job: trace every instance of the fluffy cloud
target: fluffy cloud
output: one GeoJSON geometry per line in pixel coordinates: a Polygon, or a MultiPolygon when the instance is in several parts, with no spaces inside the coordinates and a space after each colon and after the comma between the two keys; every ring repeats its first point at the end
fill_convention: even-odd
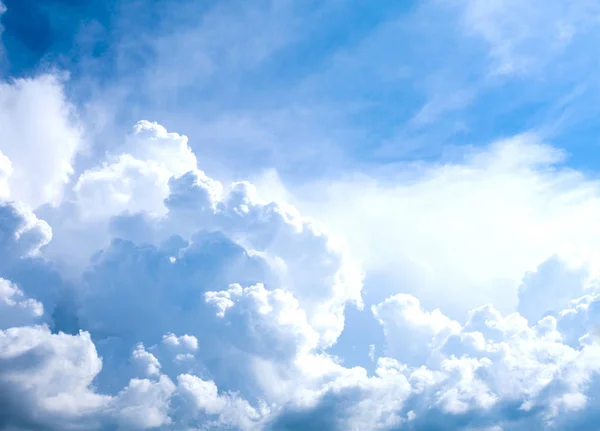
{"type": "Polygon", "coordinates": [[[2,220],[2,236],[0,244],[0,248],[4,267],[16,259],[24,257],[36,255],[41,247],[47,244],[50,240],[52,235],[51,230],[47,223],[38,219],[26,206],[16,203],[0,202],[0,212],[2,220]]]}
{"type": "Polygon", "coordinates": [[[43,304],[33,299],[27,298],[19,288],[9,281],[0,278],[0,329],[3,329],[15,326],[19,326],[33,323],[43,315],[43,304]]]}
{"type": "MultiPolygon", "coordinates": [[[[226,188],[200,170],[184,136],[169,133],[156,123],[140,122],[117,153],[78,175],[69,199],[45,213],[50,221],[42,221],[24,204],[4,201],[0,206],[0,376],[0,429],[237,429],[244,430],[347,429],[366,430],[457,429],[564,429],[574,423],[583,425],[594,419],[594,400],[598,396],[600,297],[596,292],[593,269],[541,251],[525,265],[515,263],[517,311],[505,313],[488,304],[471,308],[464,319],[452,317],[400,289],[371,305],[370,312],[385,336],[385,347],[372,351],[375,370],[347,366],[329,351],[344,329],[347,304],[362,305],[362,271],[344,244],[313,220],[285,205],[264,201],[252,184],[241,182],[226,188]],[[84,262],[79,272],[65,271],[70,255],[84,262]]],[[[507,171],[538,179],[538,170],[556,161],[560,154],[540,144],[523,147],[517,140],[474,155],[468,166],[447,166],[445,177],[434,171],[421,186],[425,192],[445,178],[484,179],[499,186],[507,171]]],[[[543,178],[559,182],[566,191],[572,183],[581,186],[580,178],[570,172],[547,172],[543,178]]],[[[537,195],[551,193],[538,184],[537,195]]],[[[594,205],[583,202],[580,211],[594,205]]]]}
{"type": "Polygon", "coordinates": [[[595,418],[593,398],[600,387],[597,362],[600,346],[590,341],[588,334],[594,324],[589,304],[594,304],[597,299],[581,299],[557,318],[549,316],[531,326],[518,314],[503,316],[490,305],[473,310],[463,326],[436,312],[423,311],[416,299],[399,296],[381,303],[373,309],[386,331],[389,357],[380,358],[375,376],[345,374],[323,386],[317,402],[283,411],[275,420],[272,429],[303,429],[308,428],[333,429],[494,429],[515,430],[528,429],[564,429],[574,423],[589,424],[595,418]],[[574,345],[568,345],[563,330],[576,329],[580,336],[574,345]],[[413,356],[415,340],[420,350],[416,360],[413,356]],[[412,366],[403,363],[406,356],[416,363],[412,366]]]}
{"type": "Polygon", "coordinates": [[[424,311],[418,299],[410,295],[404,294],[397,294],[387,299],[382,303],[372,307],[374,315],[382,325],[388,342],[388,348],[395,358],[400,359],[405,363],[413,365],[425,364],[432,350],[436,349],[450,337],[460,331],[460,325],[444,315],[438,310],[431,312],[424,311]]]}
{"type": "Polygon", "coordinates": [[[83,420],[90,420],[93,427],[95,415],[108,407],[110,397],[95,394],[91,388],[92,381],[101,369],[101,361],[88,333],[84,333],[74,336],[63,334],[51,334],[47,327],[38,326],[12,327],[0,333],[0,383],[3,402],[0,425],[20,429],[32,429],[39,427],[64,428],[85,428],[83,420]]]}
{"type": "Polygon", "coordinates": [[[239,429],[243,430],[258,429],[262,418],[269,412],[265,405],[261,411],[253,408],[247,401],[232,393],[224,394],[219,394],[218,389],[213,381],[206,381],[196,376],[188,374],[180,374],[178,378],[178,392],[189,406],[191,411],[190,421],[202,422],[204,426],[214,429],[239,429]]]}
{"type": "Polygon", "coordinates": [[[141,370],[145,375],[152,376],[159,375],[161,366],[157,358],[151,353],[147,351],[142,343],[139,343],[136,347],[132,354],[132,360],[141,370]]]}
{"type": "MultiPolygon", "coordinates": [[[[181,291],[201,292],[201,289],[183,288],[194,277],[200,277],[200,284],[209,284],[211,273],[223,279],[210,281],[217,284],[213,288],[225,289],[232,283],[251,285],[257,282],[269,283],[293,292],[307,316],[308,321],[319,331],[323,345],[331,345],[342,330],[344,305],[349,302],[361,305],[362,271],[350,258],[347,249],[323,230],[315,221],[301,216],[294,208],[261,200],[255,188],[247,182],[235,183],[225,191],[221,183],[210,178],[196,167],[196,158],[189,148],[185,136],[167,132],[162,126],[144,121],[138,123],[122,147],[123,154],[110,155],[105,163],[82,173],[74,185],[74,200],[48,215],[50,220],[56,220],[55,238],[46,251],[47,256],[72,264],[72,259],[65,251],[77,246],[77,256],[90,256],[100,248],[105,248],[94,268],[86,274],[90,283],[95,283],[100,268],[117,269],[108,260],[120,260],[119,254],[133,247],[147,258],[150,251],[163,271],[164,281],[156,280],[144,286],[150,303],[152,285],[162,291],[169,277],[182,278],[177,288],[181,291]],[[238,269],[230,269],[229,274],[197,265],[197,273],[179,270],[199,258],[205,259],[203,252],[215,256],[229,254],[238,269]],[[111,233],[121,239],[109,245],[111,233]],[[138,243],[150,243],[152,248],[139,248],[138,243]],[[64,221],[61,210],[68,212],[68,222],[64,221]],[[87,239],[79,246],[74,239],[87,239]]],[[[90,289],[88,303],[96,307],[104,302],[97,296],[102,289],[90,289]]],[[[144,274],[139,268],[124,268],[139,263],[125,261],[116,264],[132,274],[144,274]]],[[[162,294],[157,292],[155,307],[164,305],[162,294]]],[[[128,282],[128,287],[119,288],[121,297],[132,287],[128,282]]],[[[104,289],[102,295],[112,299],[110,289],[104,289]]],[[[226,259],[220,258],[216,265],[225,265],[226,259]]],[[[137,301],[137,293],[132,293],[131,300],[137,301]]]]}
{"type": "MultiPolygon", "coordinates": [[[[13,198],[24,202],[33,207],[48,203],[59,203],[63,193],[63,189],[73,171],[74,156],[82,149],[82,130],[75,120],[76,116],[74,109],[66,99],[63,93],[62,80],[53,75],[45,75],[31,79],[19,79],[12,83],[0,83],[0,142],[2,142],[2,152],[12,163],[12,174],[7,180],[13,198]]],[[[5,177],[5,161],[0,161],[0,189],[5,177]]]]}
{"type": "Polygon", "coordinates": [[[157,381],[153,381],[146,379],[132,379],[127,387],[119,393],[115,400],[117,424],[122,429],[149,429],[158,428],[170,424],[171,420],[168,414],[170,405],[170,400],[176,388],[173,382],[167,377],[163,375],[157,381]]]}
{"type": "Polygon", "coordinates": [[[12,173],[12,164],[8,158],[0,151],[0,199],[6,199],[9,197],[10,193],[8,182],[9,177],[12,173]]]}
{"type": "Polygon", "coordinates": [[[119,154],[111,154],[103,165],[84,172],[78,179],[74,189],[77,201],[84,218],[106,219],[111,216],[117,215],[126,210],[132,212],[145,211],[156,214],[164,214],[166,209],[163,202],[170,194],[168,183],[171,177],[175,175],[179,176],[191,171],[197,170],[196,158],[187,144],[187,137],[168,132],[159,124],[142,121],[135,125],[133,132],[119,148],[119,154]]]}
{"type": "Polygon", "coordinates": [[[311,196],[301,194],[300,202],[327,224],[335,235],[346,235],[353,254],[363,261],[367,278],[367,289],[373,303],[399,292],[414,294],[429,309],[438,308],[453,319],[462,319],[470,309],[489,302],[505,314],[514,311],[519,303],[519,288],[525,273],[536,271],[541,264],[556,256],[563,262],[567,271],[587,268],[593,278],[598,272],[599,253],[595,244],[600,237],[596,220],[600,215],[600,190],[598,181],[565,166],[566,154],[540,141],[537,135],[525,134],[502,140],[446,162],[437,164],[417,163],[400,166],[394,177],[384,176],[376,180],[363,177],[324,184],[311,184],[307,189],[311,196]]]}

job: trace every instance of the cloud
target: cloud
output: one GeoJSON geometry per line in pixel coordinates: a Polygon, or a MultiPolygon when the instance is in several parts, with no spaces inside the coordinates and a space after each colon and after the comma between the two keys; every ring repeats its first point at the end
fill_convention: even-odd
{"type": "Polygon", "coordinates": [[[544,314],[555,313],[565,308],[571,299],[584,295],[587,287],[589,276],[588,271],[584,268],[571,268],[557,257],[553,257],[542,263],[535,272],[531,272],[525,275],[522,283],[519,287],[519,300],[518,309],[519,313],[534,322],[542,318],[544,314]]]}
{"type": "MultiPolygon", "coordinates": [[[[573,231],[558,221],[593,219],[596,185],[575,172],[556,168],[563,154],[523,135],[471,154],[463,162],[424,168],[413,181],[393,190],[404,200],[403,211],[393,212],[412,248],[396,242],[396,249],[418,253],[424,243],[420,235],[446,233],[456,246],[445,251],[429,246],[432,265],[447,259],[459,269],[470,269],[459,250],[485,267],[476,269],[472,282],[485,281],[492,266],[468,247],[490,241],[484,250],[506,266],[497,270],[514,275],[515,311],[503,312],[492,304],[472,306],[464,318],[450,316],[397,285],[392,293],[385,286],[369,311],[385,337],[385,346],[370,349],[375,370],[344,365],[344,357],[329,353],[344,330],[347,305],[362,305],[362,271],[345,244],[323,226],[289,206],[262,200],[254,185],[242,181],[227,187],[200,171],[185,138],[150,122],[139,123],[120,149],[78,175],[71,184],[75,192],[49,211],[50,225],[36,217],[25,204],[2,202],[0,258],[0,306],[5,312],[0,320],[0,393],[10,395],[0,412],[0,426],[27,429],[239,429],[243,430],[344,429],[533,429],[541,427],[563,429],[569,421],[593,421],[593,399],[600,390],[597,333],[600,301],[594,281],[592,240],[561,243],[573,231]],[[94,233],[100,245],[78,273],[63,272],[62,258],[94,249],[80,246],[78,233],[100,226],[94,233]],[[520,250],[528,244],[507,240],[490,227],[517,220],[524,224],[515,227],[526,239],[537,238],[544,247],[520,250]],[[135,215],[127,211],[128,205],[110,205],[119,186],[126,191],[128,202],[138,202],[135,215]],[[424,208],[429,205],[456,230],[447,233],[424,208]],[[582,252],[588,267],[574,265],[579,256],[573,250],[582,252]],[[470,240],[467,227],[488,237],[470,240]],[[529,233],[543,213],[545,222],[537,232],[529,233]],[[494,241],[506,240],[504,249],[496,251],[494,241]],[[125,161],[136,169],[115,169],[125,161]],[[51,248],[56,240],[64,253],[60,254],[51,248]],[[515,256],[500,254],[517,246],[515,256]],[[69,322],[69,334],[59,330],[69,322]],[[439,195],[439,186],[451,197],[439,195]],[[474,202],[469,211],[458,211],[474,202]],[[564,230],[552,238],[558,226],[564,230]]],[[[365,261],[368,267],[390,250],[384,241],[365,261]]],[[[347,213],[363,194],[358,187],[355,194],[344,193],[347,213]]],[[[395,241],[391,223],[368,226],[387,230],[387,242],[395,241]]],[[[390,192],[390,202],[395,205],[400,201],[390,192]]],[[[578,232],[592,225],[579,223],[578,232]]]]}
{"type": "Polygon", "coordinates": [[[600,191],[596,180],[566,166],[564,153],[543,142],[534,134],[525,134],[497,141],[484,148],[471,149],[446,162],[432,163],[417,162],[400,164],[393,173],[385,171],[373,176],[359,175],[325,183],[313,183],[298,191],[299,208],[323,221],[335,235],[346,235],[353,255],[364,263],[367,276],[365,287],[373,303],[399,291],[414,294],[428,308],[437,308],[454,319],[463,318],[468,310],[486,303],[492,303],[505,314],[517,310],[518,288],[525,273],[534,271],[544,262],[556,255],[569,269],[589,265],[590,277],[597,272],[596,238],[600,236],[595,220],[600,214],[600,191]]]}
{"type": "Polygon", "coordinates": [[[73,189],[83,217],[107,220],[111,216],[118,215],[126,210],[132,212],[146,211],[150,213],[163,214],[166,209],[163,202],[169,195],[168,181],[174,175],[181,175],[197,169],[197,161],[187,144],[187,137],[168,132],[162,126],[144,120],[135,125],[133,132],[119,148],[122,153],[108,156],[108,160],[101,166],[84,171],[79,177],[73,189]]]}
{"type": "Polygon", "coordinates": [[[132,360],[143,372],[149,376],[159,375],[161,366],[157,358],[151,353],[145,350],[145,346],[140,342],[132,353],[132,360]]]}
{"type": "Polygon", "coordinates": [[[145,379],[132,379],[127,387],[120,392],[115,401],[117,412],[117,423],[120,428],[127,429],[151,429],[156,428],[170,424],[171,420],[168,414],[170,403],[170,399],[176,389],[174,383],[167,377],[163,375],[157,381],[153,381],[145,379]]]}
{"type": "MultiPolygon", "coordinates": [[[[423,335],[423,317],[433,315],[422,309],[413,311],[415,318],[397,323],[394,313],[380,319],[385,328],[388,346],[397,346],[399,334],[421,334],[422,344],[429,344],[428,358],[420,357],[417,366],[405,366],[398,360],[412,352],[400,348],[412,345],[400,341],[398,348],[389,352],[392,356],[379,358],[376,374],[371,377],[345,376],[328,385],[312,405],[283,411],[277,416],[271,429],[293,430],[319,426],[325,429],[492,429],[496,427],[513,430],[541,427],[557,430],[574,422],[587,423],[594,418],[594,405],[587,394],[597,391],[600,383],[597,364],[593,362],[600,352],[597,344],[586,342],[584,336],[575,348],[564,344],[558,327],[571,325],[561,318],[547,317],[531,326],[518,314],[503,316],[490,306],[471,311],[467,323],[454,328],[454,332],[440,339],[435,330],[423,335]]],[[[416,303],[407,299],[403,303],[397,299],[383,303],[377,307],[398,307],[398,314],[406,315],[406,303],[416,303]]]]}
{"type": "Polygon", "coordinates": [[[12,172],[8,180],[12,198],[26,203],[33,207],[48,203],[56,204],[60,201],[64,187],[73,172],[74,157],[83,146],[82,127],[77,123],[75,109],[67,100],[63,92],[62,79],[52,75],[43,75],[32,79],[18,79],[12,84],[0,82],[0,138],[3,154],[12,162],[12,172]]]}
{"type": "Polygon", "coordinates": [[[18,203],[4,201],[0,203],[0,216],[3,224],[0,227],[2,235],[0,242],[0,254],[2,258],[2,263],[0,266],[6,267],[22,258],[31,257],[35,256],[40,252],[40,248],[48,244],[52,237],[52,232],[50,226],[44,221],[37,218],[26,205],[18,203]]]}
{"type": "Polygon", "coordinates": [[[107,404],[108,398],[93,393],[90,386],[94,377],[100,372],[101,362],[89,335],[84,333],[74,336],[63,334],[51,334],[47,328],[39,326],[13,327],[0,332],[0,383],[4,400],[0,421],[3,427],[9,426],[30,428],[36,426],[62,427],[75,425],[85,417],[102,409],[107,404]]]}
{"type": "Polygon", "coordinates": [[[257,410],[250,405],[246,400],[241,399],[235,394],[219,394],[218,389],[213,381],[205,381],[196,376],[188,374],[180,374],[178,378],[178,392],[190,406],[196,417],[208,417],[204,422],[204,426],[214,429],[239,429],[244,430],[257,429],[263,415],[268,414],[268,408],[263,407],[263,411],[257,410]]]}
{"type": "Polygon", "coordinates": [[[445,342],[447,338],[460,331],[460,325],[456,322],[449,319],[438,310],[427,312],[422,309],[419,300],[411,295],[403,294],[398,294],[388,298],[384,302],[372,307],[373,314],[383,326],[388,344],[389,354],[405,363],[415,366],[426,363],[430,352],[445,342]]]}
{"type": "Polygon", "coordinates": [[[495,72],[503,74],[516,74],[531,73],[538,70],[563,53],[578,35],[585,34],[594,23],[600,11],[596,3],[585,0],[574,7],[569,7],[561,1],[540,2],[498,1],[484,2],[470,1],[465,3],[464,12],[464,22],[468,31],[482,38],[490,47],[490,54],[495,63],[495,72]]]}
{"type": "MultiPolygon", "coordinates": [[[[324,346],[333,343],[343,328],[344,308],[346,303],[361,304],[362,271],[350,258],[346,246],[330,235],[315,221],[302,216],[295,208],[262,200],[253,185],[246,182],[233,183],[228,189],[198,169],[195,157],[187,145],[187,138],[167,131],[161,126],[146,122],[139,122],[123,147],[125,153],[109,155],[106,164],[83,171],[75,182],[73,200],[43,214],[53,221],[55,239],[45,248],[45,255],[72,266],[74,253],[85,269],[86,260],[101,247],[105,252],[96,256],[96,264],[85,275],[90,286],[85,303],[91,307],[86,317],[91,321],[97,307],[114,307],[111,288],[99,288],[118,266],[133,276],[145,273],[137,266],[147,258],[156,259],[162,273],[158,280],[119,287],[124,318],[128,318],[126,311],[137,300],[138,290],[128,291],[134,286],[146,289],[148,316],[164,304],[170,278],[178,280],[179,300],[189,300],[186,292],[197,296],[200,290],[188,284],[202,282],[206,290],[225,289],[234,282],[248,287],[259,282],[278,284],[291,291],[307,314],[308,321],[317,328],[324,346]],[[197,275],[190,271],[180,272],[181,267],[210,256],[219,256],[214,268],[197,265],[197,275]],[[138,261],[121,260],[120,253],[140,253],[138,261]],[[229,274],[217,269],[221,265],[230,267],[229,274]],[[118,238],[110,243],[112,234],[118,238]]],[[[105,324],[111,326],[117,321],[112,319],[105,324]]],[[[165,327],[163,333],[177,329],[165,327]]]]}
{"type": "MultiPolygon", "coordinates": [[[[398,164],[379,170],[369,162],[408,153],[425,142],[432,154],[459,134],[474,143],[537,121],[520,110],[540,84],[562,90],[585,74],[589,52],[570,52],[578,40],[593,41],[592,24],[598,8],[589,1],[567,9],[559,2],[523,4],[504,2],[449,4],[429,1],[398,17],[407,5],[375,8],[333,2],[324,7],[267,1],[251,8],[230,1],[207,7],[190,2],[144,9],[146,2],[124,2],[111,16],[110,32],[87,14],[94,7],[105,12],[112,2],[92,2],[75,10],[69,2],[56,0],[41,6],[26,1],[9,2],[8,31],[31,49],[21,53],[36,65],[43,56],[90,57],[72,67],[73,81],[50,75],[4,82],[0,92],[0,429],[209,429],[272,430],[315,429],[403,430],[438,429],[462,430],[587,429],[597,422],[600,299],[598,295],[598,183],[594,178],[565,166],[568,154],[552,146],[541,133],[527,133],[473,148],[461,147],[447,159],[398,164]],[[301,188],[272,187],[270,194],[297,203],[297,208],[264,198],[264,186],[238,180],[274,163],[301,188]],[[156,122],[140,121],[127,136],[116,135],[112,122],[129,124],[131,115],[157,119],[193,137],[171,132],[156,122]],[[126,43],[108,47],[88,41],[92,28],[126,43]],[[14,27],[30,12],[39,34],[25,34],[14,27]],[[71,37],[72,14],[87,16],[78,37],[71,37]],[[338,167],[364,172],[333,182],[338,167]],[[358,367],[349,343],[370,359],[358,367]],[[306,174],[325,173],[322,184],[308,181],[306,174]],[[91,153],[82,154],[83,141],[96,138],[91,153]],[[457,12],[468,37],[455,31],[457,12]],[[383,142],[390,144],[386,154],[372,150],[383,142]],[[483,48],[490,57],[482,60],[472,54],[483,48]],[[506,89],[520,101],[498,97],[506,89]],[[75,110],[64,94],[82,103],[75,110]],[[69,13],[53,14],[59,4],[69,13]]],[[[21,56],[15,44],[5,47],[12,63],[21,56]]]]}
{"type": "Polygon", "coordinates": [[[12,164],[6,156],[0,152],[0,199],[7,199],[10,194],[8,183],[8,179],[12,173],[12,164]]]}
{"type": "Polygon", "coordinates": [[[178,350],[180,349],[184,351],[196,351],[198,348],[198,341],[196,337],[186,334],[178,337],[174,334],[170,333],[163,336],[162,343],[170,347],[178,350]]]}
{"type": "Polygon", "coordinates": [[[38,301],[26,297],[20,289],[9,281],[0,278],[0,328],[5,329],[10,327],[19,326],[35,323],[43,314],[43,304],[38,301]]]}

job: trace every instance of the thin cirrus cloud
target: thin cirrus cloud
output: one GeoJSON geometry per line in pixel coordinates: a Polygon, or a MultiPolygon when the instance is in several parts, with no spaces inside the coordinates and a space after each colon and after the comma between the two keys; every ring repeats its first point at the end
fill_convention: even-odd
{"type": "MultiPolygon", "coordinates": [[[[352,161],[363,147],[319,153],[326,167],[328,158],[340,153],[341,163],[330,162],[335,174],[309,176],[306,171],[288,183],[289,173],[279,176],[278,156],[253,166],[254,158],[231,154],[234,165],[241,162],[256,182],[241,181],[228,170],[204,170],[204,164],[228,164],[218,153],[233,153],[235,145],[204,156],[195,133],[191,139],[158,121],[135,120],[126,130],[95,134],[111,124],[92,114],[109,98],[82,103],[83,81],[96,85],[99,78],[74,70],[71,77],[46,70],[6,80],[0,85],[0,430],[451,430],[589,429],[598,422],[600,294],[597,288],[600,188],[594,175],[572,165],[570,152],[557,146],[542,127],[455,149],[447,158],[394,159],[393,164],[352,161]],[[274,163],[273,170],[262,176],[264,164],[274,163]],[[98,139],[115,138],[101,146],[98,139]]],[[[361,44],[346,40],[333,56],[313,57],[311,77],[281,73],[291,95],[319,110],[286,106],[273,121],[261,123],[261,134],[275,141],[307,127],[298,125],[285,131],[297,111],[307,114],[296,118],[328,120],[340,130],[327,136],[319,127],[297,134],[326,142],[340,137],[369,138],[357,129],[342,126],[352,118],[363,129],[366,117],[351,117],[366,108],[356,94],[376,88],[375,77],[399,91],[413,77],[388,62],[389,69],[359,68],[361,56],[378,55],[374,47],[397,32],[428,34],[425,17],[438,10],[453,11],[444,29],[466,28],[469,37],[485,42],[487,56],[473,69],[486,70],[486,77],[452,99],[443,97],[445,77],[460,88],[463,81],[457,65],[435,72],[415,86],[427,93],[424,104],[413,103],[398,136],[432,129],[486,96],[485,86],[497,80],[527,79],[536,65],[551,64],[577,39],[577,31],[592,31],[577,8],[566,16],[558,41],[533,61],[528,45],[537,39],[523,30],[501,45],[510,26],[522,27],[515,14],[469,2],[467,10],[440,1],[402,11],[415,20],[369,17],[381,31],[368,32],[361,44]],[[355,93],[341,84],[321,99],[313,97],[344,70],[347,83],[366,72],[374,81],[357,83],[355,93]],[[337,115],[329,115],[337,96],[349,102],[337,115]]],[[[183,76],[182,87],[193,86],[197,74],[212,79],[217,95],[228,94],[243,105],[245,122],[235,110],[226,113],[246,130],[256,131],[254,118],[269,118],[271,109],[255,111],[257,99],[235,97],[221,88],[217,71],[240,72],[240,79],[276,66],[277,58],[288,58],[290,46],[301,46],[306,41],[298,34],[307,24],[285,25],[299,11],[288,2],[228,17],[232,2],[209,10],[201,28],[163,26],[152,40],[166,57],[174,39],[187,41],[215,58],[245,34],[240,28],[228,28],[235,21],[250,28],[266,20],[263,30],[205,69],[198,63],[183,76]],[[221,31],[226,40],[210,39],[221,31]]],[[[174,104],[185,90],[171,82],[150,89],[160,99],[174,104]]],[[[152,69],[165,79],[177,75],[177,54],[158,69],[147,68],[142,83],[152,82],[152,69]]],[[[208,132],[244,135],[240,130],[227,131],[233,123],[207,121],[208,132]]],[[[115,98],[115,111],[145,112],[115,98]]],[[[314,148],[290,150],[290,159],[315,153],[314,148]]],[[[196,112],[191,101],[182,99],[190,117],[196,112]]],[[[172,12],[198,11],[188,3],[172,12]]],[[[323,20],[333,9],[317,9],[323,20]]]]}

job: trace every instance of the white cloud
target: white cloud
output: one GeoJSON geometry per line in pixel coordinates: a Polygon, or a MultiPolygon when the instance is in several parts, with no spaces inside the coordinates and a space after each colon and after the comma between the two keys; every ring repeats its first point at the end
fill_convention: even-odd
{"type": "Polygon", "coordinates": [[[160,125],[146,121],[140,121],[135,126],[123,145],[118,147],[119,153],[110,156],[103,165],[88,170],[82,173],[74,187],[76,201],[84,217],[105,220],[124,211],[134,212],[143,211],[160,215],[167,212],[163,202],[169,195],[169,179],[175,175],[179,176],[188,172],[197,170],[197,159],[187,144],[187,137],[168,132],[160,125]]]}
{"type": "Polygon", "coordinates": [[[174,334],[170,333],[163,336],[162,343],[169,346],[169,347],[177,349],[181,348],[185,351],[196,351],[198,348],[198,342],[197,338],[191,335],[186,334],[179,337],[174,334]]]}
{"type": "Polygon", "coordinates": [[[180,135],[176,133],[169,133],[164,127],[159,124],[147,121],[140,121],[134,127],[134,134],[128,137],[122,152],[132,155],[135,159],[147,162],[152,161],[159,164],[166,169],[173,175],[182,175],[186,173],[197,169],[197,158],[188,145],[188,138],[184,135],[180,135]]]}
{"type": "Polygon", "coordinates": [[[176,390],[174,383],[167,377],[163,375],[157,381],[153,381],[145,379],[132,379],[127,387],[121,391],[115,399],[117,423],[122,429],[149,429],[158,428],[170,424],[171,420],[168,414],[171,396],[176,390]]]}
{"type": "Polygon", "coordinates": [[[251,406],[246,400],[240,399],[236,394],[219,394],[218,389],[213,381],[206,381],[196,376],[187,374],[178,375],[178,391],[189,404],[189,408],[193,415],[200,415],[204,413],[210,418],[205,426],[211,429],[238,429],[242,430],[259,429],[259,422],[264,414],[268,413],[268,410],[258,411],[251,406]]]}
{"type": "Polygon", "coordinates": [[[453,318],[462,318],[468,310],[489,302],[505,313],[517,308],[519,286],[525,273],[531,271],[553,256],[559,257],[567,268],[576,268],[588,263],[592,274],[597,273],[598,250],[595,245],[600,238],[600,231],[595,220],[600,216],[600,191],[598,182],[564,166],[564,154],[552,147],[541,143],[535,135],[526,134],[497,142],[485,148],[473,150],[462,159],[440,164],[417,163],[398,166],[398,175],[377,180],[366,177],[307,186],[310,197],[301,190],[300,208],[324,221],[334,234],[347,236],[353,254],[363,261],[368,276],[366,291],[378,301],[400,290],[414,294],[428,308],[438,308],[453,318]]]}
{"type": "Polygon", "coordinates": [[[135,212],[144,210],[159,214],[164,212],[163,200],[168,194],[167,182],[171,175],[169,171],[161,168],[155,164],[149,164],[135,159],[128,155],[122,155],[117,162],[100,168],[86,171],[78,178],[74,191],[84,219],[93,219],[108,220],[109,216],[117,215],[126,210],[135,212]]]}
{"type": "Polygon", "coordinates": [[[318,346],[319,334],[308,324],[306,314],[300,307],[292,293],[277,289],[269,291],[262,284],[244,288],[239,285],[234,285],[225,291],[205,293],[206,301],[217,309],[217,316],[226,320],[229,327],[228,336],[229,340],[239,337],[240,347],[247,345],[259,356],[276,356],[282,359],[286,358],[290,360],[302,353],[309,352],[318,346]]]}
{"type": "Polygon", "coordinates": [[[425,364],[432,350],[439,348],[449,337],[460,331],[460,325],[456,322],[449,319],[438,310],[427,312],[423,310],[417,298],[406,294],[398,294],[386,299],[384,302],[372,307],[373,313],[383,327],[388,343],[388,354],[410,365],[418,365],[425,364]]]}
{"type": "Polygon", "coordinates": [[[526,273],[518,292],[519,297],[518,312],[534,323],[548,313],[555,313],[564,309],[571,299],[584,295],[588,284],[589,275],[586,268],[571,268],[559,259],[555,257],[542,263],[535,272],[526,273]]]}
{"type": "Polygon", "coordinates": [[[596,2],[585,0],[573,5],[560,0],[523,2],[515,0],[504,1],[494,0],[483,2],[472,0],[464,4],[464,22],[468,31],[482,38],[490,47],[490,53],[495,62],[495,72],[505,74],[522,74],[537,71],[564,52],[576,35],[583,33],[597,22],[600,11],[596,2]]]}
{"type": "MultiPolygon", "coordinates": [[[[94,220],[69,213],[73,206],[61,205],[54,221],[64,216],[82,230],[101,224],[104,247],[68,285],[47,252],[52,231],[23,205],[5,203],[0,206],[0,258],[0,308],[23,311],[0,335],[0,393],[11,394],[11,410],[0,413],[0,425],[95,429],[222,429],[261,430],[310,429],[471,429],[563,427],[570,421],[590,420],[595,395],[600,391],[600,345],[596,341],[600,304],[592,279],[597,185],[575,172],[555,167],[563,155],[525,135],[472,154],[461,163],[425,167],[413,181],[369,197],[360,186],[342,195],[345,216],[360,204],[366,218],[336,219],[335,229],[361,222],[364,229],[353,233],[367,237],[364,257],[368,269],[384,270],[405,253],[422,260],[443,283],[430,285],[432,295],[421,302],[394,278],[395,292],[384,286],[371,312],[386,336],[373,375],[361,367],[348,367],[326,350],[343,331],[345,305],[361,301],[362,270],[349,256],[349,250],[323,227],[287,205],[264,202],[250,183],[236,183],[223,193],[221,184],[199,171],[184,138],[143,122],[131,138],[139,148],[127,156],[140,170],[115,169],[125,156],[117,153],[112,161],[84,172],[76,184],[85,184],[87,196],[101,196],[99,207],[109,208],[94,220]],[[490,286],[479,295],[471,287],[504,277],[522,315],[479,304],[493,293],[490,286]],[[139,214],[122,213],[127,208],[101,203],[113,198],[106,184],[124,184],[139,214]],[[54,328],[67,315],[75,327],[74,334],[55,333],[45,326],[34,326],[43,311],[54,328]],[[451,295],[467,312],[465,320],[443,312],[451,295]],[[158,217],[152,210],[159,201],[143,201],[156,190],[164,199],[164,213],[158,217]],[[157,184],[146,180],[161,170],[168,173],[157,184]],[[440,310],[431,309],[432,298],[440,299],[440,310]],[[57,299],[43,294],[47,283],[57,299]],[[441,295],[466,280],[466,286],[441,295]]],[[[70,235],[58,224],[53,240],[70,235]]],[[[70,205],[79,205],[86,200],[76,194],[70,205]]],[[[65,248],[65,257],[80,250],[65,248]]]]}
{"type": "Polygon", "coordinates": [[[101,361],[87,332],[74,336],[63,334],[51,334],[46,327],[37,326],[14,327],[0,332],[0,382],[4,408],[2,416],[5,425],[17,426],[23,421],[31,425],[45,426],[70,426],[97,412],[106,406],[109,398],[94,393],[90,387],[95,376],[101,371],[101,361]]]}
{"type": "Polygon", "coordinates": [[[160,374],[161,365],[157,358],[151,353],[147,351],[142,343],[138,343],[138,344],[132,353],[132,360],[141,370],[145,375],[150,376],[155,376],[160,374]]]}
{"type": "Polygon", "coordinates": [[[39,251],[41,247],[45,246],[52,239],[52,230],[46,222],[37,218],[26,205],[12,202],[4,202],[0,201],[0,215],[2,222],[0,226],[0,231],[2,235],[0,238],[0,255],[3,261],[0,266],[6,266],[9,262],[17,260],[23,257],[36,255],[39,251]]]}
{"type": "MultiPolygon", "coordinates": [[[[126,153],[110,156],[107,163],[83,172],[74,185],[74,200],[48,215],[54,222],[55,239],[46,250],[46,255],[70,265],[75,261],[84,268],[87,259],[100,248],[107,247],[111,234],[124,238],[161,245],[172,235],[180,235],[188,242],[203,244],[193,239],[197,231],[219,231],[244,247],[248,256],[268,268],[270,280],[293,292],[307,314],[309,322],[318,329],[324,345],[331,344],[343,329],[343,312],[346,302],[361,303],[362,274],[360,268],[349,257],[348,250],[313,220],[303,217],[292,207],[262,200],[253,186],[247,182],[234,183],[224,194],[221,183],[209,177],[196,166],[196,158],[190,151],[185,137],[166,131],[161,125],[141,121],[122,149],[126,153]]],[[[176,271],[182,264],[177,253],[190,254],[183,243],[164,258],[171,263],[165,267],[176,271]]],[[[242,282],[231,277],[231,283],[242,282]]],[[[266,280],[254,279],[249,284],[266,280]]]]}
{"type": "Polygon", "coordinates": [[[47,203],[56,203],[60,202],[64,187],[73,171],[74,157],[82,147],[82,131],[77,122],[75,109],[65,98],[61,79],[52,75],[45,75],[31,79],[18,79],[10,83],[0,83],[0,142],[2,142],[2,152],[12,163],[12,174],[8,179],[12,199],[20,200],[34,207],[47,203]]]}
{"type": "Polygon", "coordinates": [[[10,192],[8,182],[9,177],[12,173],[12,164],[10,160],[0,151],[0,199],[8,199],[10,192]]]}
{"type": "Polygon", "coordinates": [[[27,298],[19,288],[9,281],[0,278],[0,329],[5,329],[11,327],[25,325],[35,323],[42,316],[44,311],[42,303],[33,299],[27,298]]]}

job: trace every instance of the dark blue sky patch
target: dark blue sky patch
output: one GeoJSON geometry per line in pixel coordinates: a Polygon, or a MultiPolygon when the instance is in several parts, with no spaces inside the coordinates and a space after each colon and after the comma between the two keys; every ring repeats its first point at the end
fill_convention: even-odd
{"type": "Polygon", "coordinates": [[[3,27],[2,40],[6,54],[2,69],[3,75],[14,77],[31,75],[41,68],[51,66],[68,69],[77,57],[103,54],[108,43],[106,39],[110,33],[103,30],[109,27],[116,0],[5,0],[6,11],[0,19],[3,27]],[[82,34],[92,36],[80,38],[82,34]]]}

